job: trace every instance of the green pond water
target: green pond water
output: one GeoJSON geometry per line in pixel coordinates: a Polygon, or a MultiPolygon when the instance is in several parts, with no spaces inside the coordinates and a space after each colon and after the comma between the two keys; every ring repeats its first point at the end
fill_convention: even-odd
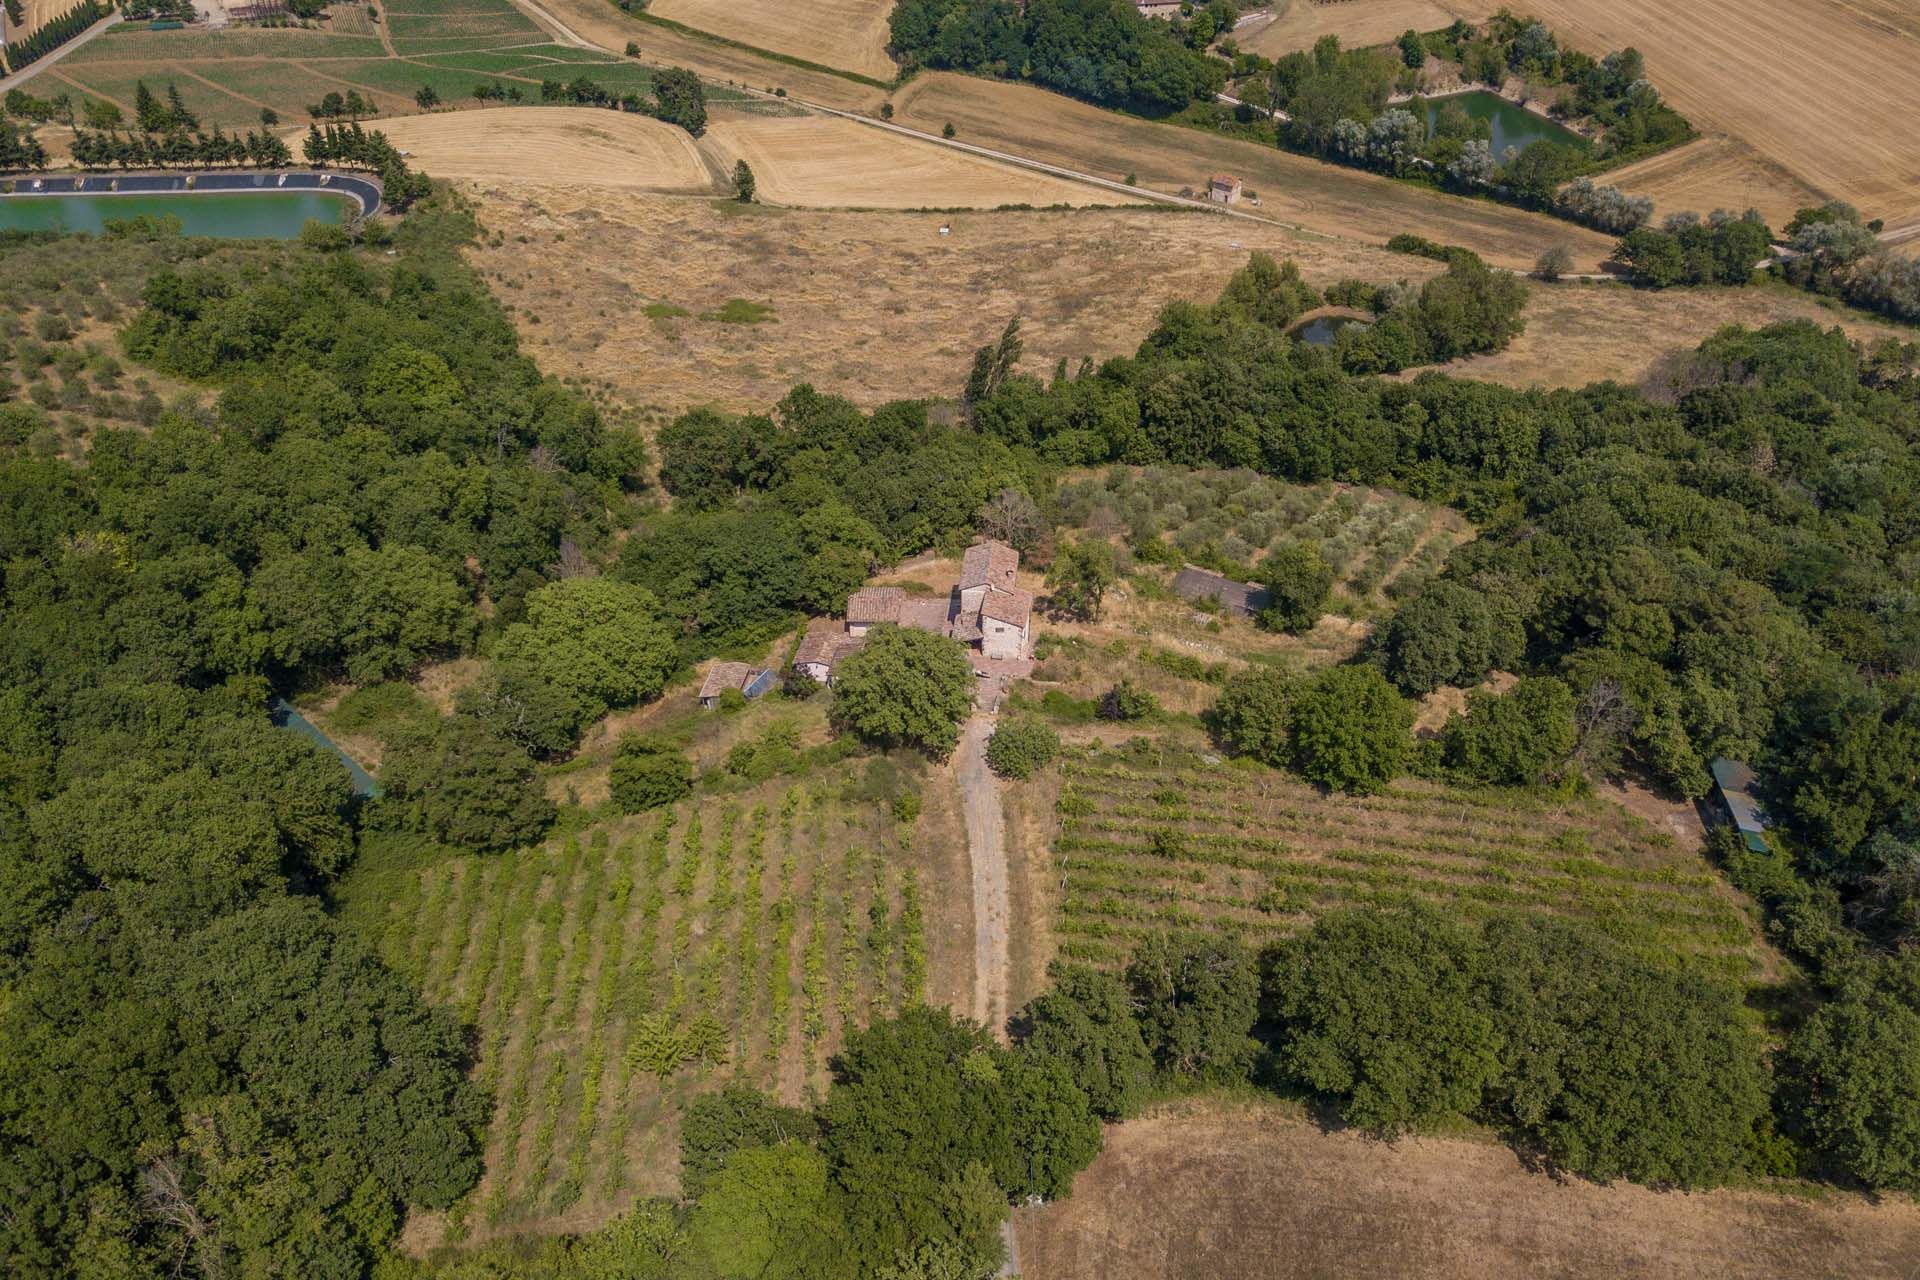
{"type": "Polygon", "coordinates": [[[0,230],[79,232],[101,233],[107,220],[126,220],[141,216],[179,218],[184,235],[234,239],[283,239],[295,237],[309,219],[338,225],[355,202],[349,197],[323,191],[273,191],[254,193],[210,192],[167,194],[64,194],[8,196],[0,199],[0,230]]]}
{"type": "Polygon", "coordinates": [[[1443,106],[1449,103],[1458,104],[1473,119],[1490,123],[1492,131],[1492,151],[1496,160],[1503,162],[1508,147],[1524,150],[1535,142],[1548,141],[1583,148],[1586,142],[1580,135],[1488,91],[1473,91],[1426,100],[1426,119],[1429,130],[1433,129],[1443,106]]]}
{"type": "Polygon", "coordinates": [[[1317,317],[1293,329],[1293,336],[1302,343],[1313,346],[1331,346],[1341,329],[1356,325],[1363,329],[1371,327],[1368,323],[1352,317],[1335,315],[1317,317]]]}

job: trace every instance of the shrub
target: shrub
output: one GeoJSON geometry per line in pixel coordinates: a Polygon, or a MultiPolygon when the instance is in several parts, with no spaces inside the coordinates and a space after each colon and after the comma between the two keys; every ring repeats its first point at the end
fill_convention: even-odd
{"type": "Polygon", "coordinates": [[[1575,698],[1567,684],[1550,676],[1522,680],[1502,697],[1480,690],[1468,695],[1465,713],[1449,721],[1444,732],[1446,764],[1477,780],[1497,784],[1530,785],[1549,782],[1559,776],[1576,744],[1575,698]]]}
{"type": "Polygon", "coordinates": [[[1134,721],[1144,719],[1154,714],[1158,708],[1157,700],[1150,692],[1138,688],[1128,679],[1123,679],[1105,693],[1099,701],[1097,712],[1098,718],[1114,721],[1134,721]]]}
{"type": "Polygon", "coordinates": [[[1230,1084],[1245,1078],[1251,1070],[1259,1047],[1250,1034],[1258,1016],[1259,984],[1253,956],[1238,941],[1208,936],[1156,935],[1143,940],[1134,951],[1125,976],[1143,1039],[1157,1067],[1168,1076],[1230,1084]]]}
{"type": "Polygon", "coordinates": [[[610,787],[613,798],[623,812],[636,813],[654,809],[681,799],[691,792],[693,772],[691,763],[682,751],[673,745],[655,738],[630,735],[620,741],[610,772],[610,787]]]}
{"type": "Polygon", "coordinates": [[[1293,703],[1301,688],[1298,679],[1289,672],[1276,669],[1253,669],[1230,677],[1208,717],[1210,729],[1224,749],[1277,767],[1288,760],[1293,703]]]}
{"type": "Polygon", "coordinates": [[[988,740],[985,753],[988,766],[1001,777],[1025,779],[1051,762],[1061,745],[1054,730],[1038,719],[1027,716],[1015,716],[1001,722],[988,740]]]}
{"type": "Polygon", "coordinates": [[[1363,665],[1328,669],[1297,699],[1292,712],[1292,757],[1296,768],[1311,781],[1331,789],[1367,795],[1382,790],[1400,771],[1410,745],[1413,711],[1375,667],[1363,665]]]}

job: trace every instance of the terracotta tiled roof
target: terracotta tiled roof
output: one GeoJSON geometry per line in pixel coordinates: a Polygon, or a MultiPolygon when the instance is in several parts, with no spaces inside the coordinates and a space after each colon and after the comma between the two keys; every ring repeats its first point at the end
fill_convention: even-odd
{"type": "Polygon", "coordinates": [[[1033,600],[1031,593],[1015,589],[991,589],[986,593],[981,612],[983,617],[1020,627],[1026,626],[1030,616],[1033,600]]]}
{"type": "Polygon", "coordinates": [[[901,604],[897,619],[899,625],[933,632],[944,635],[950,631],[950,599],[921,597],[905,599],[901,604]]]}
{"type": "Polygon", "coordinates": [[[802,638],[795,652],[794,661],[796,665],[816,663],[831,664],[832,656],[836,642],[846,638],[843,633],[829,625],[811,627],[802,638]]]}
{"type": "Polygon", "coordinates": [[[987,540],[970,546],[963,556],[959,587],[962,591],[981,586],[1012,588],[1020,560],[1020,554],[1009,545],[993,540],[987,540]]]}
{"type": "Polygon", "coordinates": [[[727,689],[741,690],[755,673],[755,669],[742,661],[715,662],[709,669],[697,696],[702,700],[717,697],[727,689]]]}
{"type": "Polygon", "coordinates": [[[898,621],[906,593],[899,587],[872,587],[855,592],[849,597],[846,616],[849,624],[868,625],[898,621]]]}

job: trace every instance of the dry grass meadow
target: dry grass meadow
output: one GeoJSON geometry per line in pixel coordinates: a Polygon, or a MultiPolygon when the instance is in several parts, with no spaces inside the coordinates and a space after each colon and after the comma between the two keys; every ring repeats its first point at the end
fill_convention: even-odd
{"type": "Polygon", "coordinates": [[[1723,135],[1711,135],[1606,174],[1600,181],[1654,201],[1656,219],[1670,212],[1757,208],[1775,229],[1785,226],[1797,209],[1822,202],[1823,196],[1778,162],[1766,160],[1748,144],[1723,135]]]}
{"type": "Polygon", "coordinates": [[[1611,250],[1614,240],[1559,220],[1482,201],[1462,200],[1244,141],[1118,115],[1034,88],[943,73],[916,76],[894,99],[897,121],[935,134],[952,121],[961,140],[1116,179],[1135,173],[1141,185],[1168,191],[1203,187],[1209,174],[1224,171],[1240,175],[1261,204],[1242,203],[1245,211],[1321,233],[1380,243],[1400,232],[1413,231],[1443,242],[1468,246],[1499,265],[1530,269],[1542,250],[1554,243],[1566,243],[1583,269],[1593,269],[1611,250]]]}
{"type": "Polygon", "coordinates": [[[441,179],[491,179],[503,182],[578,183],[657,192],[714,193],[720,189],[695,143],[684,130],[644,116],[619,112],[558,109],[550,107],[510,107],[481,112],[456,112],[397,118],[380,126],[395,145],[411,153],[417,166],[441,179]]]}
{"type": "Polygon", "coordinates": [[[707,135],[728,160],[745,159],[756,174],[758,198],[776,204],[815,207],[886,208],[992,208],[1007,204],[1127,204],[1126,198],[1115,193],[916,140],[838,117],[819,115],[779,117],[731,115],[714,121],[707,135]]]}
{"type": "Polygon", "coordinates": [[[1107,1130],[1106,1150],[1076,1182],[1071,1198],[1016,1214],[1020,1266],[1028,1280],[1167,1280],[1203,1276],[1219,1280],[1316,1280],[1337,1276],[1420,1277],[1424,1280],[1484,1280],[1488,1277],[1549,1277],[1560,1280],[1773,1280],[1790,1275],[1850,1280],[1908,1280],[1920,1248],[1920,1210],[1910,1201],[1831,1194],[1815,1201],[1739,1190],[1686,1194],[1551,1180],[1529,1170],[1504,1146],[1458,1138],[1411,1138],[1388,1145],[1351,1132],[1324,1132],[1279,1105],[1189,1104],[1107,1130]]]}
{"type": "Polygon", "coordinates": [[[1342,3],[1318,3],[1313,0],[1278,0],[1270,9],[1274,16],[1247,21],[1233,34],[1241,49],[1274,59],[1290,51],[1310,49],[1318,39],[1333,34],[1347,47],[1367,46],[1393,40],[1409,29],[1425,32],[1449,26],[1457,16],[1471,16],[1478,6],[1447,5],[1431,0],[1352,0],[1342,3]]]}
{"type": "Polygon", "coordinates": [[[1028,369],[1132,352],[1169,300],[1212,298],[1254,250],[1297,260],[1309,280],[1427,278],[1438,264],[1373,248],[1195,212],[1109,209],[931,214],[783,209],[718,201],[659,198],[582,186],[535,188],[516,182],[473,183],[488,236],[472,258],[514,313],[524,342],[546,370],[584,376],[659,414],[702,404],[762,412],[801,380],[871,406],[893,399],[955,394],[976,350],[1016,314],[1022,316],[1028,369]],[[735,295],[770,304],[774,315],[764,324],[731,324],[700,319],[735,295]]]}
{"type": "Polygon", "coordinates": [[[648,11],[654,15],[764,49],[883,80],[892,80],[898,69],[886,51],[892,0],[657,0],[648,11]]]}
{"type": "MultiPolygon", "coordinates": [[[[1684,5],[1661,0],[1530,0],[1525,8],[1555,28],[1564,42],[1596,53],[1632,44],[1646,55],[1650,79],[1700,130],[1745,143],[1763,175],[1776,165],[1786,172],[1786,185],[1771,197],[1756,184],[1753,205],[1777,208],[1798,186],[1850,202],[1894,227],[1920,221],[1920,79],[1920,18],[1910,0],[1698,0],[1684,5]]],[[[1683,173],[1662,192],[1668,207],[1708,208],[1719,198],[1726,179],[1711,165],[1700,168],[1701,190],[1689,191],[1683,173]]]]}

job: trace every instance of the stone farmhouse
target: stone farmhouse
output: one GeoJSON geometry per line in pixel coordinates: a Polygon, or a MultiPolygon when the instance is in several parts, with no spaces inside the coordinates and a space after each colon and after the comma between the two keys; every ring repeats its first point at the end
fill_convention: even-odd
{"type": "Polygon", "coordinates": [[[1032,643],[1033,595],[1014,585],[1021,556],[1005,543],[989,540],[970,546],[963,557],[960,578],[946,598],[911,596],[899,587],[868,587],[850,595],[843,627],[822,619],[809,628],[795,653],[794,666],[818,682],[827,683],[839,661],[862,648],[871,629],[882,624],[910,627],[961,640],[985,661],[1026,658],[1032,643]]]}
{"type": "Polygon", "coordinates": [[[703,708],[711,709],[717,706],[722,695],[729,689],[736,690],[749,699],[759,697],[773,687],[776,673],[769,669],[753,667],[746,663],[735,661],[721,661],[713,664],[708,670],[696,697],[703,708]]]}

